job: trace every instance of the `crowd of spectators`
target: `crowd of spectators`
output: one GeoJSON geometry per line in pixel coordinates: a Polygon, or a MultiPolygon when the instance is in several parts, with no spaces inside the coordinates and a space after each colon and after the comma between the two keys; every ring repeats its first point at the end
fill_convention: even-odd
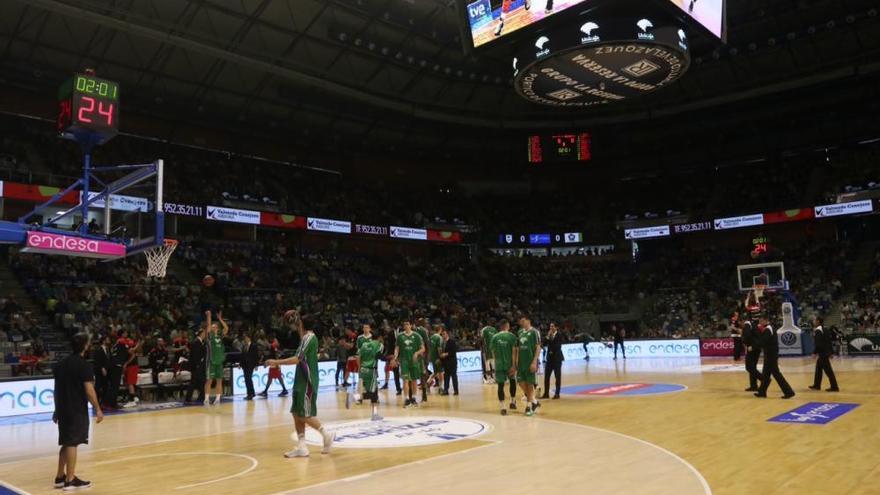
{"type": "Polygon", "coordinates": [[[842,326],[847,333],[875,334],[880,333],[880,248],[875,254],[871,270],[870,283],[858,290],[853,299],[844,302],[842,309],[842,326]]]}

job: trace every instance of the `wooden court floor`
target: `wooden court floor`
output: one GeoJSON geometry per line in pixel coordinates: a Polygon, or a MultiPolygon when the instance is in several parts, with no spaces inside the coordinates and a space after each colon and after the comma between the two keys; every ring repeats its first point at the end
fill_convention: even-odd
{"type": "MultiPolygon", "coordinates": [[[[565,363],[563,386],[608,384],[679,385],[687,388],[651,395],[564,395],[560,401],[545,401],[538,415],[528,419],[520,410],[505,417],[499,416],[495,387],[481,384],[476,374],[462,374],[462,394],[457,397],[430,396],[427,407],[403,411],[395,394],[382,392],[382,415],[392,421],[427,417],[472,420],[489,426],[483,434],[426,445],[386,448],[339,448],[326,457],[313,445],[309,459],[284,459],[282,454],[292,447],[288,397],[249,402],[234,400],[215,408],[191,407],[110,416],[92,429],[92,444],[80,449],[79,474],[94,483],[92,494],[180,493],[319,494],[343,493],[376,494],[453,490],[458,493],[551,494],[576,493],[637,495],[644,494],[880,494],[880,358],[849,358],[833,360],[843,392],[836,394],[806,390],[812,379],[811,358],[782,359],[782,369],[799,396],[783,401],[775,384],[770,390],[771,399],[758,399],[741,390],[747,385],[745,374],[727,358],[687,359],[637,359],[614,361],[607,359],[565,363]],[[809,402],[853,402],[859,407],[827,424],[779,424],[766,420],[809,402]]],[[[0,481],[22,493],[51,494],[56,458],[56,429],[49,420],[0,425],[0,481]]],[[[323,388],[319,398],[320,417],[329,424],[369,417],[367,406],[344,409],[344,394],[323,388]]]]}

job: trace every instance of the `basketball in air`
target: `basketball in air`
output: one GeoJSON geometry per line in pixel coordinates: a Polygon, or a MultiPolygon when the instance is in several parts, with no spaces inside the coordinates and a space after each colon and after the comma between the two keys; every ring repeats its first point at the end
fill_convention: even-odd
{"type": "Polygon", "coordinates": [[[203,285],[206,287],[211,287],[214,285],[215,281],[214,277],[210,275],[205,275],[202,280],[203,285]]]}

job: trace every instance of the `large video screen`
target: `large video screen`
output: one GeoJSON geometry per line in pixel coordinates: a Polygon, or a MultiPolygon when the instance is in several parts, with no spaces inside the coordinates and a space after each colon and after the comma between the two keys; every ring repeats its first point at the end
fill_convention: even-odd
{"type": "Polygon", "coordinates": [[[697,22],[702,25],[721,40],[723,37],[724,25],[724,4],[725,0],[669,0],[697,22]]]}
{"type": "Polygon", "coordinates": [[[548,17],[572,7],[591,0],[477,0],[467,4],[467,13],[473,41],[475,48],[540,21],[548,17]]]}
{"type": "MultiPolygon", "coordinates": [[[[529,26],[546,18],[575,6],[587,3],[592,0],[477,0],[467,3],[467,14],[474,46],[478,47],[529,26]]],[[[666,0],[672,3],[720,39],[723,39],[724,23],[724,0],[666,0]]]]}

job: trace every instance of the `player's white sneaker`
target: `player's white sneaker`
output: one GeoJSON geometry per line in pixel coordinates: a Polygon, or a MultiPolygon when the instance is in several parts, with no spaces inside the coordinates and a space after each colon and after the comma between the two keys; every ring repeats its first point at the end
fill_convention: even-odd
{"type": "Polygon", "coordinates": [[[371,421],[382,421],[384,418],[381,416],[377,414],[373,414],[371,417],[371,421]]]}
{"type": "Polygon", "coordinates": [[[131,401],[126,403],[122,406],[124,409],[133,408],[137,406],[137,403],[133,401],[131,401]]]}
{"type": "Polygon", "coordinates": [[[335,431],[333,432],[329,432],[325,431],[323,434],[323,443],[322,454],[329,454],[331,451],[333,443],[335,439],[336,435],[335,431]]]}
{"type": "Polygon", "coordinates": [[[309,457],[309,451],[305,448],[298,448],[291,451],[285,453],[284,456],[286,458],[309,457]]]}

